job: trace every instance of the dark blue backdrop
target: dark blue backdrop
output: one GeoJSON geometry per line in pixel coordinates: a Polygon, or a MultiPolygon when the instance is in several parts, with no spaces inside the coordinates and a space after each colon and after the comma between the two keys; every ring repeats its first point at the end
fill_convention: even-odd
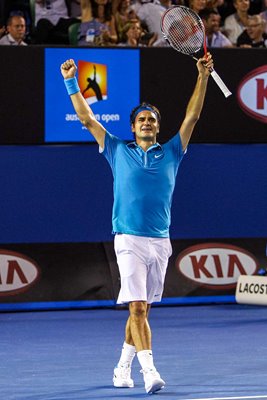
{"type": "MultiPolygon", "coordinates": [[[[97,145],[85,145],[31,146],[0,146],[0,243],[36,243],[105,241],[112,240],[111,229],[112,178],[109,167],[103,156],[99,155],[97,145]]],[[[267,144],[230,145],[191,144],[180,168],[173,203],[171,238],[186,238],[263,237],[267,236],[267,144]]]]}

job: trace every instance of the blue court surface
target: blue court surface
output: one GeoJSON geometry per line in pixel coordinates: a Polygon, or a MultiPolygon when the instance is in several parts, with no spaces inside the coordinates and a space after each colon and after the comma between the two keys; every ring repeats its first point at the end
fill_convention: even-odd
{"type": "MultiPolygon", "coordinates": [[[[136,357],[133,364],[133,377],[136,387],[129,389],[117,389],[112,386],[112,377],[113,369],[119,357],[123,339],[124,325],[128,315],[126,310],[103,309],[97,310],[80,310],[4,313],[0,314],[0,391],[2,400],[37,400],[134,399],[141,399],[151,397],[145,393],[139,364],[136,357]]],[[[233,305],[219,305],[164,307],[153,307],[150,316],[150,322],[153,333],[153,349],[155,364],[166,383],[165,389],[153,395],[156,399],[177,400],[214,399],[227,400],[242,399],[246,400],[267,399],[267,311],[265,307],[233,305]]]]}

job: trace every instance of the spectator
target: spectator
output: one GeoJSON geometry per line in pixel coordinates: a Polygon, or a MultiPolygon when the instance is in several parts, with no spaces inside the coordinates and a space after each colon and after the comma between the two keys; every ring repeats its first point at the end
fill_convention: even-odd
{"type": "Polygon", "coordinates": [[[267,48],[267,35],[265,32],[265,22],[259,13],[258,15],[254,15],[249,17],[248,22],[248,26],[238,38],[237,41],[237,45],[238,47],[247,48],[267,48]]]}
{"type": "Polygon", "coordinates": [[[23,17],[25,21],[26,26],[26,30],[24,40],[27,44],[31,42],[31,35],[32,21],[30,9],[29,0],[0,0],[0,26],[6,25],[7,20],[10,16],[14,15],[18,15],[23,17]]]}
{"type": "Polygon", "coordinates": [[[233,4],[236,10],[236,12],[228,16],[225,20],[224,24],[223,31],[229,39],[231,43],[235,45],[237,41],[238,36],[246,29],[248,22],[248,12],[250,5],[250,0],[233,0],[233,4]]]}
{"type": "Polygon", "coordinates": [[[118,45],[121,46],[134,47],[143,46],[140,42],[141,38],[142,30],[139,20],[132,20],[125,23],[121,33],[121,40],[118,45]]]}
{"type": "Polygon", "coordinates": [[[205,29],[206,37],[206,41],[207,47],[212,48],[216,47],[218,48],[233,47],[232,43],[230,41],[220,30],[220,18],[221,18],[219,14],[216,10],[207,8],[201,11],[200,11],[199,15],[203,22],[205,29]]]}
{"type": "Polygon", "coordinates": [[[207,0],[189,0],[189,8],[190,8],[198,14],[199,14],[199,12],[205,8],[206,8],[207,2],[207,0]]]}
{"type": "Polygon", "coordinates": [[[70,25],[76,22],[79,22],[79,19],[75,18],[69,17],[68,9],[65,0],[35,0],[35,42],[38,44],[69,44],[68,29],[70,25]]]}
{"type": "Polygon", "coordinates": [[[7,25],[7,34],[3,36],[0,40],[0,45],[22,45],[24,46],[28,44],[22,40],[24,39],[26,32],[26,26],[25,19],[20,15],[13,15],[8,18],[7,25]]]}
{"type": "Polygon", "coordinates": [[[113,14],[115,18],[116,30],[118,35],[119,41],[121,41],[125,25],[126,25],[131,18],[130,15],[131,8],[130,7],[130,0],[121,0],[113,2],[113,14]]]}
{"type": "Polygon", "coordinates": [[[122,33],[122,39],[120,43],[117,45],[122,46],[134,47],[147,46],[151,46],[156,36],[155,35],[151,37],[147,42],[146,38],[146,34],[143,30],[141,26],[140,22],[137,18],[136,20],[132,19],[125,24],[122,33]]]}
{"type": "Polygon", "coordinates": [[[155,2],[143,3],[141,4],[139,0],[132,7],[136,13],[138,17],[145,26],[149,33],[157,34],[157,37],[161,42],[162,36],[160,25],[161,17],[166,10],[173,5],[171,0],[160,0],[160,2],[155,2]]]}
{"type": "Polygon", "coordinates": [[[111,3],[107,0],[81,0],[81,18],[82,20],[78,34],[78,44],[81,46],[105,46],[112,45],[116,44],[118,38],[115,25],[115,19],[112,13],[111,3]]]}

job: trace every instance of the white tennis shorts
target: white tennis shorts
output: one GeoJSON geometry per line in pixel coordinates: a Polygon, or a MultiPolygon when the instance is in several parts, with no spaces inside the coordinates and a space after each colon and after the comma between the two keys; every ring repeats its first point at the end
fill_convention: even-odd
{"type": "Polygon", "coordinates": [[[158,238],[144,237],[126,234],[116,234],[114,243],[121,280],[121,287],[117,302],[118,304],[127,303],[134,301],[145,301],[150,304],[161,300],[164,287],[164,281],[168,264],[168,260],[172,253],[171,243],[169,238],[158,238]]]}

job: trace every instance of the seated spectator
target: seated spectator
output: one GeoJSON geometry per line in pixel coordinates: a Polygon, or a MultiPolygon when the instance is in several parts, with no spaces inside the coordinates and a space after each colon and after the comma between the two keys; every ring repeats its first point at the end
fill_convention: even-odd
{"type": "Polygon", "coordinates": [[[162,38],[161,28],[160,25],[161,17],[166,10],[173,5],[171,0],[161,0],[158,2],[149,2],[143,3],[139,1],[132,5],[132,9],[134,10],[141,22],[144,28],[146,28],[149,33],[153,34],[157,34],[157,37],[160,41],[162,38]]]}
{"type": "Polygon", "coordinates": [[[111,2],[107,0],[81,0],[81,23],[78,34],[78,45],[83,46],[107,46],[116,44],[118,38],[115,25],[115,19],[112,13],[111,2]]]}
{"type": "Polygon", "coordinates": [[[199,14],[199,12],[205,8],[206,8],[207,2],[207,0],[189,0],[189,8],[191,8],[194,12],[195,10],[195,13],[199,14]]]}
{"type": "Polygon", "coordinates": [[[115,18],[116,29],[118,36],[118,40],[121,41],[125,25],[129,22],[128,21],[132,18],[130,14],[131,10],[130,5],[130,0],[117,0],[119,1],[114,1],[112,6],[113,14],[115,18]]]}
{"type": "Polygon", "coordinates": [[[158,35],[154,34],[150,34],[143,29],[142,27],[139,19],[130,19],[125,25],[123,29],[121,42],[118,44],[119,46],[138,47],[148,47],[152,46],[158,35]]]}
{"type": "Polygon", "coordinates": [[[65,0],[35,0],[35,43],[40,44],[69,44],[68,30],[69,26],[76,22],[79,22],[79,19],[75,18],[69,16],[67,5],[65,0]]]}
{"type": "Polygon", "coordinates": [[[127,22],[124,26],[122,31],[121,40],[118,44],[118,46],[136,47],[143,46],[141,42],[142,30],[139,20],[132,20],[127,22]]]}
{"type": "Polygon", "coordinates": [[[23,17],[25,21],[26,26],[26,30],[24,40],[28,45],[31,41],[31,35],[32,21],[29,0],[0,0],[0,19],[4,26],[6,23],[8,18],[13,15],[19,15],[23,17]]]}
{"type": "Polygon", "coordinates": [[[265,22],[259,13],[258,15],[254,15],[249,17],[248,22],[248,26],[238,38],[237,41],[237,47],[250,48],[254,47],[259,48],[267,48],[267,35],[265,32],[265,22]]]}
{"type": "Polygon", "coordinates": [[[26,32],[26,26],[25,19],[20,15],[13,15],[8,18],[6,29],[7,30],[7,34],[3,36],[0,40],[0,45],[22,45],[24,46],[28,44],[22,40],[24,39],[26,32]]]}
{"type": "Polygon", "coordinates": [[[206,38],[206,43],[208,48],[212,48],[216,47],[218,48],[233,47],[232,43],[230,41],[220,30],[220,18],[221,18],[219,14],[216,10],[206,8],[206,9],[200,11],[199,15],[203,22],[205,28],[206,38]]]}
{"type": "Polygon", "coordinates": [[[228,16],[225,20],[223,29],[223,33],[228,37],[232,44],[236,44],[238,36],[246,29],[248,22],[248,16],[249,16],[248,12],[250,5],[250,0],[233,0],[233,4],[236,10],[236,12],[228,16]]]}

